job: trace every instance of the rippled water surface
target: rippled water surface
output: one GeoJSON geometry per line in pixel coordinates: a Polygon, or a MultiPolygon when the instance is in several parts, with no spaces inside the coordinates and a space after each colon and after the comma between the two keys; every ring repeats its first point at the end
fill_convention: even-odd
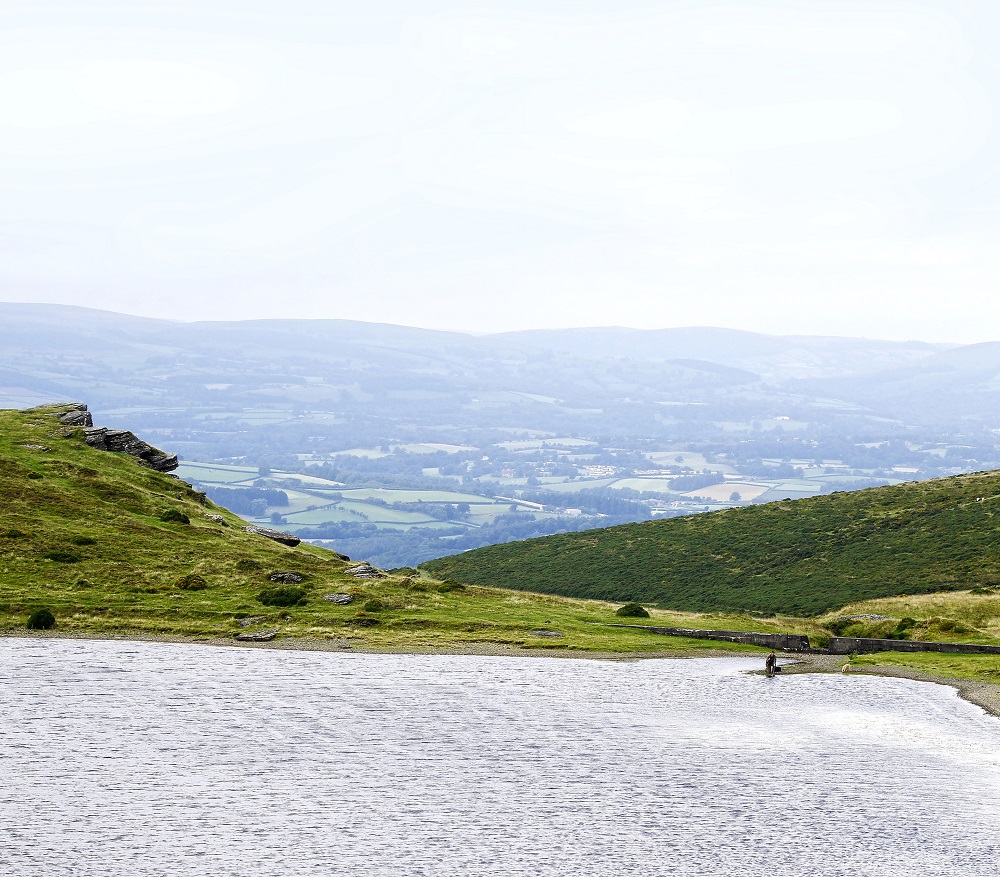
{"type": "Polygon", "coordinates": [[[987,875],[1000,860],[1000,721],[961,701],[951,689],[923,683],[856,676],[756,677],[743,673],[760,662],[740,659],[656,660],[628,663],[557,659],[367,655],[222,648],[173,644],[0,639],[0,873],[7,875],[473,875],[808,875],[987,875]]]}

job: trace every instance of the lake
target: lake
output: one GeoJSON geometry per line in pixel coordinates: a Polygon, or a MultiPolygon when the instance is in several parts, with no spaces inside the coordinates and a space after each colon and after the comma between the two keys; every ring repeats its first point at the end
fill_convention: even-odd
{"type": "Polygon", "coordinates": [[[491,875],[738,875],[756,877],[939,875],[983,877],[1000,859],[1000,720],[959,699],[951,688],[905,680],[841,675],[749,676],[763,661],[737,658],[621,662],[510,657],[380,655],[228,648],[183,644],[0,638],[0,872],[7,877],[50,875],[418,875],[424,877],[491,875]]]}

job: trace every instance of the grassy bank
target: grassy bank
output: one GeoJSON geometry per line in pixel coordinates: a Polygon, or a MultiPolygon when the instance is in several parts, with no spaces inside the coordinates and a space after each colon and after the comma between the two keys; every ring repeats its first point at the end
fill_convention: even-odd
{"type": "MultiPolygon", "coordinates": [[[[105,635],[224,637],[278,628],[280,639],[322,640],[374,649],[458,649],[485,644],[517,648],[615,653],[650,652],[696,652],[732,648],[728,645],[670,639],[639,631],[600,626],[616,619],[616,604],[449,584],[403,574],[359,581],[338,554],[305,544],[289,547],[243,530],[244,522],[172,476],[144,468],[128,455],[95,450],[84,443],[82,431],[59,423],[59,407],[25,412],[0,411],[0,471],[4,501],[0,507],[0,632],[24,631],[29,615],[42,608],[52,611],[59,633],[105,635]],[[301,592],[293,605],[264,605],[261,592],[281,586],[271,575],[290,572],[303,580],[292,586],[301,592]],[[350,595],[349,606],[322,599],[330,594],[350,595]]],[[[690,626],[755,626],[749,618],[679,616],[663,613],[660,623],[690,626]]]]}

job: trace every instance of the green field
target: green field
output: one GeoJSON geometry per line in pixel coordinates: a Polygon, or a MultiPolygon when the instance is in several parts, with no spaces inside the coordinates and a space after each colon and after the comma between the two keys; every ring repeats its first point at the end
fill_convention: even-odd
{"type": "MultiPolygon", "coordinates": [[[[440,529],[446,526],[481,526],[500,514],[509,513],[512,502],[459,491],[435,490],[363,488],[349,489],[340,483],[314,476],[272,470],[263,480],[266,485],[284,491],[289,499],[289,505],[269,507],[259,518],[246,518],[265,524],[273,513],[279,513],[285,521],[282,525],[292,532],[330,522],[367,523],[393,530],[421,527],[440,529]],[[447,523],[418,508],[400,509],[391,507],[394,503],[425,504],[431,506],[469,504],[470,512],[467,518],[453,520],[447,523]],[[338,494],[341,499],[332,499],[331,494],[338,494]]],[[[261,481],[257,467],[185,461],[177,470],[178,475],[200,486],[250,487],[261,481]]],[[[524,510],[531,508],[530,504],[514,503],[524,510]]]]}

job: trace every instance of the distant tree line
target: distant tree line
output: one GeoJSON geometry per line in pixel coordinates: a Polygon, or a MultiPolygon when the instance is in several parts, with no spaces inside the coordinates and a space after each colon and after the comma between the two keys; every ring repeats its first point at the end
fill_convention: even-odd
{"type": "Polygon", "coordinates": [[[229,488],[207,485],[202,485],[209,499],[213,502],[238,514],[258,516],[263,515],[268,507],[286,507],[290,504],[287,493],[283,490],[268,488],[246,487],[229,488]]]}

